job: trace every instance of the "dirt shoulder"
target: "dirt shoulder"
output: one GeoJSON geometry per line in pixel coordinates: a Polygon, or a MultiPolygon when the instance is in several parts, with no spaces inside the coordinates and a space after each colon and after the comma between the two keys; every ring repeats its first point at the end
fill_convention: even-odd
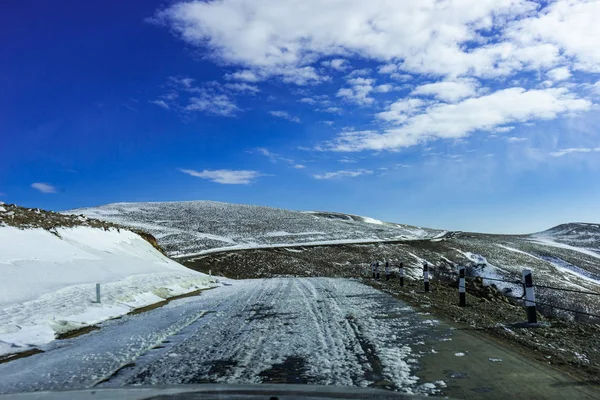
{"type": "Polygon", "coordinates": [[[407,302],[413,306],[425,312],[430,312],[460,329],[487,336],[512,347],[527,356],[566,373],[581,382],[600,387],[600,325],[579,323],[545,318],[538,314],[539,325],[535,327],[525,324],[526,320],[525,310],[493,287],[483,285],[479,279],[467,284],[467,307],[458,307],[458,285],[439,282],[432,283],[430,292],[425,294],[421,281],[408,280],[402,288],[398,279],[393,279],[388,282],[363,279],[364,283],[368,284],[407,302]]]}

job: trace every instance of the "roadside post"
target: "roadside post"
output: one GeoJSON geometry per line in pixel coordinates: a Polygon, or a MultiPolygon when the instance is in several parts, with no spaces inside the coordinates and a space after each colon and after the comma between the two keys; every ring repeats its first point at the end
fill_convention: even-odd
{"type": "Polygon", "coordinates": [[[465,276],[465,270],[466,270],[464,266],[460,266],[459,269],[459,306],[461,307],[465,307],[466,305],[466,297],[465,276]]]}
{"type": "Polygon", "coordinates": [[[425,292],[429,292],[429,267],[427,262],[424,262],[423,265],[423,270],[424,286],[424,290],[425,292]]]}
{"type": "Polygon", "coordinates": [[[404,269],[403,262],[401,262],[399,268],[399,272],[400,286],[403,287],[404,285],[404,269]]]}
{"type": "Polygon", "coordinates": [[[523,281],[525,288],[526,301],[525,302],[526,310],[527,308],[528,323],[537,323],[537,317],[534,291],[532,277],[532,271],[528,269],[524,269],[522,273],[523,277],[523,281]]]}
{"type": "Polygon", "coordinates": [[[96,285],[96,303],[101,303],[101,296],[100,285],[98,282],[96,285]]]}

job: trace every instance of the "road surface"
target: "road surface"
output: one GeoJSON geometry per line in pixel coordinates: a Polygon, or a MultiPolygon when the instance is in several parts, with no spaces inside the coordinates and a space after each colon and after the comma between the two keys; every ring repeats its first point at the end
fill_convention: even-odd
{"type": "Polygon", "coordinates": [[[593,398],[597,393],[543,366],[527,360],[507,349],[455,329],[415,310],[389,295],[353,280],[326,278],[279,278],[275,279],[232,281],[232,285],[204,292],[198,296],[175,301],[161,308],[104,323],[101,329],[80,337],[51,344],[44,353],[0,365],[0,394],[24,391],[164,384],[230,383],[298,383],[373,387],[410,393],[447,394],[461,398],[495,397],[562,398],[569,396],[593,398]]]}

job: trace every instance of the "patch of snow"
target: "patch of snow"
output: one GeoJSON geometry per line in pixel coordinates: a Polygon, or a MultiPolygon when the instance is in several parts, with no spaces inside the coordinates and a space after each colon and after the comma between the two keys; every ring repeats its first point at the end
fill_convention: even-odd
{"type": "Polygon", "coordinates": [[[383,225],[383,222],[379,220],[373,218],[367,217],[362,217],[361,215],[361,219],[366,223],[374,224],[379,225],[383,225]]]}
{"type": "Polygon", "coordinates": [[[489,358],[489,361],[494,362],[502,362],[503,360],[499,358],[489,358]]]}
{"type": "Polygon", "coordinates": [[[544,236],[535,236],[535,239],[527,239],[535,243],[541,244],[547,246],[560,248],[569,250],[581,253],[595,258],[600,259],[600,254],[593,251],[578,247],[572,246],[565,244],[556,242],[549,238],[544,236]]]}
{"type": "Polygon", "coordinates": [[[0,342],[4,343],[0,348],[0,353],[15,352],[14,345],[21,349],[29,345],[40,345],[53,339],[55,334],[124,314],[135,308],[151,304],[166,298],[211,286],[211,278],[204,274],[190,270],[164,256],[138,235],[129,231],[112,229],[106,230],[87,227],[57,228],[53,234],[43,229],[31,229],[23,230],[12,227],[1,227],[0,232],[0,266],[3,278],[0,282],[0,342]],[[95,283],[101,283],[101,304],[95,303],[95,283]]]}
{"type": "Polygon", "coordinates": [[[461,357],[465,356],[465,353],[462,352],[458,352],[454,354],[456,355],[454,356],[461,357]]]}
{"type": "Polygon", "coordinates": [[[557,269],[568,274],[572,275],[591,283],[598,284],[600,283],[600,276],[592,273],[572,264],[565,261],[557,257],[550,257],[548,256],[540,258],[548,262],[557,269]]]}

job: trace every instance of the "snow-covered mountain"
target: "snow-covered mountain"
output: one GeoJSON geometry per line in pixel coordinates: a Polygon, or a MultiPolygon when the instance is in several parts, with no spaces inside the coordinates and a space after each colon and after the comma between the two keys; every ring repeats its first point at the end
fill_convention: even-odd
{"type": "Polygon", "coordinates": [[[532,235],[533,237],[550,239],[556,242],[579,247],[600,250],[600,224],[586,223],[568,223],[566,224],[562,224],[542,232],[532,235]]]}
{"type": "Polygon", "coordinates": [[[28,350],[32,345],[39,345],[52,341],[56,335],[127,313],[133,309],[155,303],[170,297],[186,293],[212,285],[210,276],[189,269],[166,257],[149,242],[134,232],[84,217],[76,217],[0,203],[0,324],[0,355],[28,350]],[[101,303],[96,303],[96,283],[101,284],[101,303]]]}
{"type": "Polygon", "coordinates": [[[194,255],[222,249],[234,249],[296,244],[355,242],[429,238],[438,235],[440,231],[393,223],[384,222],[370,218],[347,214],[331,212],[300,212],[260,206],[231,204],[211,201],[190,201],[185,202],[131,203],[116,203],[97,207],[72,210],[65,213],[79,214],[115,223],[120,225],[144,230],[155,236],[160,244],[170,256],[179,257],[194,255]]]}

